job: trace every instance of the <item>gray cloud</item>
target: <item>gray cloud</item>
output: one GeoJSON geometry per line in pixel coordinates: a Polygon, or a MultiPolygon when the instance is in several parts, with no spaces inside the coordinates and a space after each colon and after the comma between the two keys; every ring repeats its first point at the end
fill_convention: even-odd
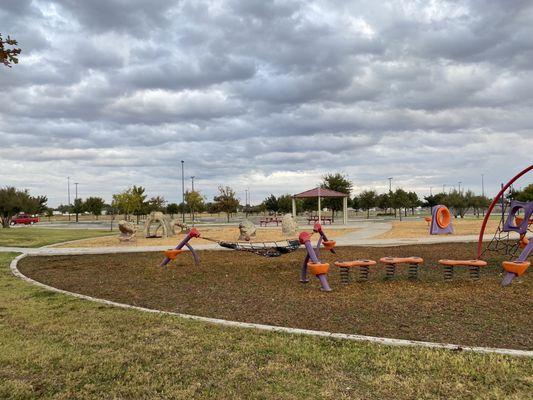
{"type": "Polygon", "coordinates": [[[186,160],[187,174],[196,174],[199,188],[211,199],[218,184],[229,184],[241,191],[248,186],[256,203],[267,194],[301,191],[315,184],[325,172],[342,171],[354,181],[356,191],[372,186],[385,191],[389,176],[394,176],[393,185],[427,194],[430,187],[454,186],[458,181],[479,192],[480,176],[484,172],[487,191],[495,191],[501,182],[531,161],[530,150],[533,139],[533,24],[533,7],[530,1],[492,1],[470,0],[447,2],[389,1],[236,1],[224,0],[142,1],[12,0],[0,2],[0,24],[3,34],[15,37],[23,50],[19,65],[0,71],[0,84],[5,100],[0,111],[0,166],[3,184],[13,184],[49,195],[52,205],[65,201],[65,175],[76,176],[83,196],[100,193],[109,199],[111,194],[132,184],[145,185],[151,194],[161,194],[176,202],[180,160],[186,160]]]}

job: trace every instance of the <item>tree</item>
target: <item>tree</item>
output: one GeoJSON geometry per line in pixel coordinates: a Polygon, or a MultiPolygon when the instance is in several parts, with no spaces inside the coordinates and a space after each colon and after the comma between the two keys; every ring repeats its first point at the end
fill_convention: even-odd
{"type": "Polygon", "coordinates": [[[406,211],[410,204],[409,199],[408,193],[404,190],[398,187],[393,194],[392,192],[391,199],[391,205],[394,209],[395,215],[396,217],[396,211],[399,210],[400,221],[402,219],[402,207],[406,216],[406,211]]]}
{"type": "Polygon", "coordinates": [[[408,207],[411,208],[411,214],[414,215],[414,209],[422,204],[418,196],[415,192],[409,192],[407,193],[408,199],[408,207]]]}
{"type": "Polygon", "coordinates": [[[148,210],[148,203],[144,201],[146,200],[145,190],[142,186],[138,186],[138,187],[134,185],[131,189],[132,201],[133,207],[133,214],[136,215],[136,219],[137,219],[136,223],[139,224],[139,219],[141,215],[145,215],[148,210]]]}
{"type": "Polygon", "coordinates": [[[85,200],[84,205],[84,210],[89,212],[93,215],[94,215],[97,220],[99,215],[101,215],[105,205],[105,201],[101,198],[99,197],[89,197],[85,200]]]}
{"type": "Polygon", "coordinates": [[[82,199],[81,198],[77,198],[76,200],[75,198],[72,208],[72,212],[75,213],[76,221],[77,224],[79,221],[79,214],[84,212],[85,210],[84,203],[82,199]]]}
{"type": "Polygon", "coordinates": [[[289,194],[285,194],[279,197],[278,198],[278,212],[281,213],[290,213],[292,210],[292,196],[289,194]]]}
{"type": "Polygon", "coordinates": [[[364,190],[358,197],[358,201],[359,205],[363,210],[367,211],[367,220],[369,217],[369,210],[377,205],[378,196],[375,190],[364,190]]]}
{"type": "Polygon", "coordinates": [[[423,207],[427,207],[431,208],[437,205],[445,204],[446,196],[448,196],[444,193],[437,193],[437,194],[424,197],[423,207]]]}
{"type": "Polygon", "coordinates": [[[147,203],[145,203],[146,195],[144,194],[145,190],[143,187],[138,187],[134,185],[134,186],[118,194],[113,194],[113,201],[112,206],[118,209],[120,213],[124,214],[126,220],[128,220],[128,216],[132,214],[137,215],[137,223],[139,223],[139,216],[146,212],[147,207],[147,203]]]}
{"type": "Polygon", "coordinates": [[[453,190],[448,194],[444,200],[444,202],[448,207],[452,208],[453,214],[456,219],[459,215],[463,219],[469,208],[469,203],[466,197],[463,193],[456,190],[453,190]]]}
{"type": "Polygon", "coordinates": [[[18,64],[18,56],[21,52],[21,48],[8,48],[5,46],[14,46],[18,45],[18,41],[12,39],[8,34],[7,39],[3,40],[1,32],[0,35],[0,62],[11,69],[11,63],[18,64]]]}
{"type": "MultiPolygon", "coordinates": [[[[328,174],[322,177],[323,181],[321,187],[350,195],[352,187],[352,182],[348,180],[346,176],[340,173],[336,173],[334,174],[328,174]]],[[[344,207],[342,206],[343,198],[324,198],[324,206],[328,208],[332,209],[332,218],[334,218],[336,212],[344,207]]]]}
{"type": "Polygon", "coordinates": [[[51,217],[52,217],[54,213],[54,209],[52,208],[47,208],[45,213],[47,218],[48,218],[49,224],[51,221],[51,217]]]}
{"type": "Polygon", "coordinates": [[[32,197],[27,190],[19,190],[14,187],[6,187],[1,189],[0,190],[0,217],[3,228],[9,228],[12,217],[21,212],[25,212],[31,214],[41,212],[45,209],[47,200],[45,196],[32,197]]]}
{"type": "Polygon", "coordinates": [[[171,215],[171,218],[174,218],[174,214],[177,214],[179,211],[180,210],[178,204],[176,203],[169,203],[166,208],[166,212],[171,215]]]}
{"type": "Polygon", "coordinates": [[[239,201],[234,190],[228,186],[219,186],[218,191],[219,189],[219,195],[214,197],[214,201],[217,205],[217,209],[227,214],[227,222],[229,222],[230,214],[236,212],[239,205],[239,201]]]}
{"type": "Polygon", "coordinates": [[[194,222],[194,212],[196,211],[200,212],[203,210],[204,204],[204,199],[200,192],[196,191],[186,191],[185,195],[185,199],[188,209],[190,210],[191,216],[192,221],[194,222]]]}
{"type": "Polygon", "coordinates": [[[533,184],[530,184],[523,189],[523,190],[516,192],[514,198],[519,201],[525,202],[529,201],[533,201],[533,184]]]}
{"type": "Polygon", "coordinates": [[[157,196],[151,197],[148,201],[145,208],[146,208],[146,212],[158,211],[163,212],[164,212],[166,208],[165,207],[166,201],[163,196],[157,196]]]}
{"type": "Polygon", "coordinates": [[[278,203],[278,199],[272,194],[270,194],[270,196],[264,199],[263,202],[264,205],[266,210],[270,212],[277,212],[279,207],[278,203]]]}
{"type": "Polygon", "coordinates": [[[378,195],[376,203],[377,207],[381,209],[382,210],[386,210],[389,208],[391,199],[391,194],[393,193],[383,193],[379,195],[378,195]]]}

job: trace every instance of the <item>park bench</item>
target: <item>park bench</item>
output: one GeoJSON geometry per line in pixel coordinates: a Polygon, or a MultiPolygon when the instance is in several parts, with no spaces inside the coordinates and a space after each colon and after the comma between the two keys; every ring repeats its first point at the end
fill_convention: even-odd
{"type": "Polygon", "coordinates": [[[277,217],[266,217],[260,220],[260,226],[264,226],[266,227],[269,223],[276,224],[276,226],[279,226],[279,223],[283,222],[277,217]]]}
{"type": "MultiPolygon", "coordinates": [[[[311,216],[307,217],[308,224],[318,222],[319,219],[318,216],[311,216]]],[[[321,217],[320,219],[322,223],[327,224],[327,223],[332,224],[332,217],[321,217]]]]}

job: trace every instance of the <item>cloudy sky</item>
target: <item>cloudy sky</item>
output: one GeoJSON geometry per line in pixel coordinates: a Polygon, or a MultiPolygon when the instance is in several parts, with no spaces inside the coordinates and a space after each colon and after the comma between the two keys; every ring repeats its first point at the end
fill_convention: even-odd
{"type": "MultiPolygon", "coordinates": [[[[33,194],[48,194],[50,206],[66,202],[67,176],[79,184],[79,196],[100,195],[109,200],[113,194],[134,184],[146,186],[149,195],[162,194],[169,202],[181,199],[180,160],[185,160],[185,177],[196,175],[195,185],[210,201],[219,183],[234,186],[243,201],[245,188],[250,188],[253,202],[259,202],[269,193],[297,192],[315,186],[325,172],[344,172],[354,183],[355,193],[371,187],[383,192],[388,189],[388,177],[393,177],[393,186],[418,191],[421,195],[459,185],[480,192],[483,173],[487,194],[495,192],[499,183],[533,162],[533,2],[525,0],[422,1],[200,0],[1,0],[0,5],[0,33],[13,36],[23,50],[19,64],[10,69],[0,67],[0,87],[4,97],[0,109],[0,184],[29,188],[33,194]]],[[[533,181],[529,176],[520,186],[533,181]]]]}

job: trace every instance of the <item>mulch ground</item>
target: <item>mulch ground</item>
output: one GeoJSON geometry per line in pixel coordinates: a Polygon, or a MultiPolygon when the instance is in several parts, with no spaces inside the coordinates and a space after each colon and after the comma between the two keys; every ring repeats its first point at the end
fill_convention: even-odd
{"type": "Polygon", "coordinates": [[[505,288],[500,287],[502,257],[489,258],[489,266],[482,270],[480,282],[470,282],[467,270],[459,271],[451,282],[443,281],[442,270],[435,261],[441,258],[473,258],[475,243],[464,244],[441,244],[374,248],[366,247],[338,247],[336,255],[322,251],[321,260],[332,264],[328,278],[334,292],[324,293],[319,290],[318,280],[312,276],[309,284],[299,284],[299,271],[304,254],[302,250],[277,258],[265,258],[243,252],[227,251],[200,251],[201,266],[195,267],[188,253],[182,254],[166,268],[158,267],[163,255],[159,253],[39,257],[27,257],[18,266],[23,273],[39,281],[65,290],[144,307],[225,319],[311,329],[418,340],[446,342],[467,345],[533,349],[532,289],[533,279],[527,273],[505,288]],[[414,282],[407,280],[405,267],[400,268],[395,279],[391,281],[384,280],[384,267],[379,265],[371,269],[370,281],[341,285],[338,269],[333,266],[333,261],[366,258],[377,260],[385,255],[398,256],[416,255],[424,258],[419,280],[414,282]]]}

